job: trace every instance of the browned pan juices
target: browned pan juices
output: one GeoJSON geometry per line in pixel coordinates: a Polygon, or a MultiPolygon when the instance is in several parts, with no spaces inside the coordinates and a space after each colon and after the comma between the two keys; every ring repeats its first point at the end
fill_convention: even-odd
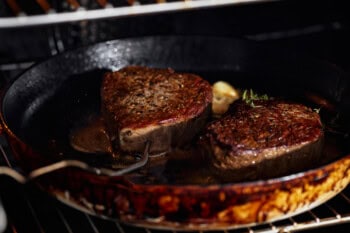
{"type": "Polygon", "coordinates": [[[103,121],[100,117],[96,117],[86,124],[86,126],[73,130],[70,136],[70,143],[72,147],[78,151],[89,153],[112,153],[112,149],[104,126],[103,121]]]}

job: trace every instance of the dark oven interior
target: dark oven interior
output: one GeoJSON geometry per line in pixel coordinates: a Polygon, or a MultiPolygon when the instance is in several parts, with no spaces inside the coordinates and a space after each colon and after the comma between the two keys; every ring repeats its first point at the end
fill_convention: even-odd
{"type": "MultiPolygon", "coordinates": [[[[228,37],[250,40],[265,46],[270,46],[275,50],[288,50],[324,60],[341,69],[348,75],[350,71],[349,47],[350,33],[350,19],[345,6],[339,1],[249,1],[211,1],[207,0],[187,1],[163,1],[143,0],[139,2],[114,0],[42,1],[7,0],[0,3],[0,83],[2,88],[31,66],[36,63],[68,50],[105,41],[122,38],[158,35],[193,35],[228,37]],[[134,10],[130,9],[132,4],[136,5],[134,10]]],[[[113,221],[92,216],[65,205],[30,185],[19,185],[14,180],[0,175],[0,199],[3,206],[0,210],[0,232],[64,232],[170,232],[130,226],[113,221]]],[[[328,232],[332,230],[344,233],[349,226],[350,216],[350,189],[346,187],[344,191],[323,205],[299,215],[277,222],[246,228],[217,232],[328,232]]],[[[0,137],[0,166],[18,167],[12,155],[5,138],[0,137]]]]}

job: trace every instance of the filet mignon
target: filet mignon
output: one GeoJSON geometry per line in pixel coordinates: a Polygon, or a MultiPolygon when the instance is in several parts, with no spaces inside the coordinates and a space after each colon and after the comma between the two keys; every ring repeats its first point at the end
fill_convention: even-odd
{"type": "Polygon", "coordinates": [[[214,170],[222,179],[233,181],[275,177],[306,169],[317,163],[319,157],[321,153],[324,135],[322,124],[319,114],[310,108],[298,103],[293,103],[280,100],[263,100],[255,101],[253,106],[241,100],[239,100],[233,103],[227,115],[217,120],[212,122],[206,127],[204,135],[200,138],[200,144],[204,146],[209,153],[209,159],[214,170]]]}
{"type": "Polygon", "coordinates": [[[113,146],[117,149],[130,152],[143,152],[146,140],[151,142],[150,153],[155,154],[168,151],[172,147],[182,146],[191,141],[196,134],[204,127],[211,110],[212,94],[211,84],[197,75],[188,73],[178,73],[171,69],[163,69],[138,66],[129,66],[117,71],[106,73],[103,80],[101,93],[102,101],[102,115],[105,121],[106,128],[113,146]]]}

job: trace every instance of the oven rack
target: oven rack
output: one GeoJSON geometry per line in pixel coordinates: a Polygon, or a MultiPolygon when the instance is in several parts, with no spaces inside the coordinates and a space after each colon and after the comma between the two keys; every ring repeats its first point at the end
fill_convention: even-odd
{"type": "Polygon", "coordinates": [[[39,11],[34,14],[28,13],[18,2],[18,0],[6,0],[7,4],[7,9],[11,12],[10,16],[1,17],[0,13],[0,29],[7,28],[13,28],[33,26],[51,25],[72,22],[91,20],[107,19],[150,14],[169,12],[184,10],[189,10],[232,5],[237,5],[257,3],[277,1],[278,0],[94,0],[90,1],[84,0],[81,1],[86,4],[82,4],[75,0],[60,1],[64,4],[59,3],[52,4],[47,0],[37,0],[35,4],[39,11]]]}

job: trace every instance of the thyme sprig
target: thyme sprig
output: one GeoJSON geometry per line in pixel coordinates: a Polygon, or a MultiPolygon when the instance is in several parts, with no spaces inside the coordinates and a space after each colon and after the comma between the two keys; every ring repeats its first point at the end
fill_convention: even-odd
{"type": "Polygon", "coordinates": [[[259,95],[256,93],[251,89],[247,90],[248,89],[244,90],[242,96],[242,100],[252,107],[256,107],[256,104],[255,106],[254,101],[263,100],[269,100],[269,98],[267,94],[259,95]]]}
{"type": "Polygon", "coordinates": [[[314,108],[313,111],[319,114],[321,109],[322,108],[314,108]]]}

